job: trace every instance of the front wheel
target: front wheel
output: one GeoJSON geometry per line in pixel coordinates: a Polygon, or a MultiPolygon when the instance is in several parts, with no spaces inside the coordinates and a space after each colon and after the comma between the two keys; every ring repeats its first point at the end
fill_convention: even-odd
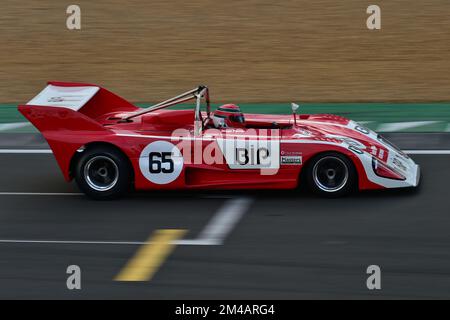
{"type": "Polygon", "coordinates": [[[315,193],[323,196],[332,197],[337,197],[347,195],[356,189],[357,185],[357,175],[353,163],[345,156],[341,154],[333,152],[321,154],[312,159],[307,169],[307,178],[309,188],[315,193]]]}
{"type": "Polygon", "coordinates": [[[128,160],[121,152],[111,147],[101,146],[88,149],[82,154],[76,164],[75,179],[80,189],[87,195],[92,198],[99,200],[105,200],[117,198],[125,194],[130,189],[132,180],[131,169],[129,165],[128,160]]]}

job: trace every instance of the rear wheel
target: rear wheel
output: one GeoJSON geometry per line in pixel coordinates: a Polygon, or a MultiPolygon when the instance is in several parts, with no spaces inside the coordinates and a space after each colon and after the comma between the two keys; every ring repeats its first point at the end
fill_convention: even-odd
{"type": "Polygon", "coordinates": [[[128,192],[131,186],[132,176],[132,172],[127,158],[118,150],[112,147],[104,146],[87,148],[81,156],[76,164],[75,173],[75,179],[79,187],[85,194],[94,199],[103,200],[118,198],[128,192]]]}
{"type": "Polygon", "coordinates": [[[309,188],[315,193],[323,196],[332,197],[337,197],[349,194],[357,188],[357,175],[353,163],[345,156],[338,153],[330,152],[328,153],[321,154],[312,159],[307,169],[307,178],[309,188]]]}

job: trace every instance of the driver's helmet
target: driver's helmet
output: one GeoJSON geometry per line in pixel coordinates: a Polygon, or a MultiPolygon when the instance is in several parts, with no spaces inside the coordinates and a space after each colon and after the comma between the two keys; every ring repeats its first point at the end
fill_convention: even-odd
{"type": "Polygon", "coordinates": [[[245,119],[243,114],[241,111],[239,106],[232,104],[227,104],[219,107],[214,113],[212,118],[216,128],[225,128],[229,127],[234,128],[245,128],[245,119]]]}

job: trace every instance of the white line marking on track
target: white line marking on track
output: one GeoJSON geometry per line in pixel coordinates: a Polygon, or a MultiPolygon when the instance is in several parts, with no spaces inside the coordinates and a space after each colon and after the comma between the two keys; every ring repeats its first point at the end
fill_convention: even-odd
{"type": "Polygon", "coordinates": [[[82,193],[56,193],[48,192],[50,193],[38,192],[0,192],[0,196],[80,196],[85,195],[82,193]]]}
{"type": "Polygon", "coordinates": [[[405,150],[404,152],[408,154],[419,155],[450,155],[450,150],[405,150]]]}
{"type": "Polygon", "coordinates": [[[380,124],[377,128],[377,131],[382,132],[397,132],[402,130],[425,126],[428,125],[439,123],[441,121],[413,121],[411,122],[402,122],[384,123],[380,124]]]}
{"type": "Polygon", "coordinates": [[[248,198],[239,198],[227,200],[224,204],[210,221],[200,234],[197,240],[219,244],[223,244],[224,241],[227,235],[232,231],[234,227],[243,216],[252,203],[252,199],[248,198]]]}
{"type": "MultiPolygon", "coordinates": [[[[89,241],[67,240],[32,240],[10,239],[0,239],[0,244],[57,244],[64,245],[71,244],[76,245],[81,244],[86,245],[138,245],[138,246],[142,245],[151,244],[151,242],[139,241],[89,241]]],[[[173,242],[173,244],[181,246],[203,246],[216,245],[218,244],[202,240],[178,240],[173,242]]]]}
{"type": "Polygon", "coordinates": [[[173,244],[181,246],[208,246],[219,245],[216,242],[207,240],[196,239],[188,240],[190,239],[187,239],[183,240],[178,240],[173,242],[173,244]]]}
{"type": "Polygon", "coordinates": [[[19,122],[15,123],[6,123],[0,124],[0,131],[4,131],[16,129],[24,127],[31,126],[31,123],[27,122],[19,122]]]}
{"type": "Polygon", "coordinates": [[[0,149],[0,154],[52,154],[52,150],[48,149],[0,149]]]}
{"type": "Polygon", "coordinates": [[[130,241],[88,241],[66,240],[29,240],[9,239],[0,239],[0,243],[18,243],[27,244],[25,243],[32,244],[97,244],[101,244],[106,245],[104,244],[115,245],[140,245],[145,244],[148,242],[130,241]]]}

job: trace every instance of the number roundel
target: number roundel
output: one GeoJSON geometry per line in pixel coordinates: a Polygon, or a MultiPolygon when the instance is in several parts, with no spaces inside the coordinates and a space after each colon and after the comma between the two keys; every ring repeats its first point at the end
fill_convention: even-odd
{"type": "Polygon", "coordinates": [[[179,149],[173,144],[167,141],[155,141],[146,146],[141,153],[139,160],[140,169],[145,178],[156,184],[167,184],[172,182],[178,178],[183,168],[183,157],[179,149]]]}

